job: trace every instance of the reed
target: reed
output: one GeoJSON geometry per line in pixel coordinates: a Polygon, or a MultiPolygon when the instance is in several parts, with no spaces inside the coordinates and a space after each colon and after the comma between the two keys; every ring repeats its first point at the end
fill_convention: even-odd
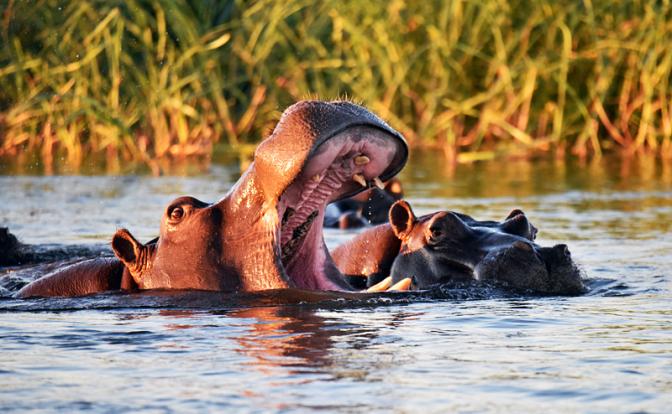
{"type": "Polygon", "coordinates": [[[156,168],[158,159],[196,155],[209,156],[218,141],[244,151],[266,133],[281,109],[299,99],[349,97],[370,107],[403,133],[412,144],[441,147],[452,161],[490,158],[513,151],[571,151],[579,156],[598,155],[604,151],[653,152],[672,157],[672,7],[669,1],[503,1],[344,1],[275,0],[243,1],[130,0],[8,1],[1,8],[0,39],[0,156],[38,151],[45,165],[61,159],[78,166],[86,156],[105,154],[109,160],[142,161],[156,168]]]}

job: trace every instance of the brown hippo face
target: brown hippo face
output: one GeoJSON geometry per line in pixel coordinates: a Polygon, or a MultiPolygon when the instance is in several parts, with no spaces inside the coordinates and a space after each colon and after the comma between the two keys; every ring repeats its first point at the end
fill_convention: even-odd
{"type": "Polygon", "coordinates": [[[551,294],[579,294],[585,291],[580,272],[572,260],[566,245],[557,245],[551,248],[541,247],[534,243],[536,228],[530,224],[522,211],[514,210],[504,222],[488,221],[478,221],[468,216],[448,211],[444,211],[417,218],[408,204],[403,200],[396,203],[390,210],[390,220],[394,233],[402,242],[401,250],[392,267],[391,274],[394,283],[407,278],[412,278],[414,288],[421,289],[440,284],[457,281],[497,280],[514,289],[551,294]]]}
{"type": "Polygon", "coordinates": [[[176,199],[167,206],[162,217],[159,237],[145,245],[140,244],[126,229],[118,230],[112,239],[112,247],[115,254],[125,265],[139,289],[183,289],[224,290],[229,291],[237,289],[240,282],[230,270],[220,264],[220,259],[223,254],[221,239],[222,228],[225,224],[223,210],[219,204],[210,205],[194,198],[185,196],[176,199]]]}
{"type": "Polygon", "coordinates": [[[322,229],[325,208],[328,203],[357,194],[379,180],[389,180],[403,167],[408,156],[407,146],[402,136],[366,109],[348,102],[305,101],[297,103],[286,110],[271,136],[262,142],[256,150],[254,162],[222,200],[214,204],[207,204],[190,197],[181,197],[170,204],[163,214],[159,239],[142,246],[127,230],[120,230],[113,238],[113,249],[140,288],[204,289],[209,290],[258,290],[292,287],[308,289],[347,289],[324,244],[322,229]]]}

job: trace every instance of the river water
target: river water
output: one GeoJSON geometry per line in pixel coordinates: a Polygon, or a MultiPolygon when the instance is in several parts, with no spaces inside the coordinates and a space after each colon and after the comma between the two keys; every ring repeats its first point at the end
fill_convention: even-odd
{"type": "MultiPolygon", "coordinates": [[[[464,212],[480,219],[503,219],[512,208],[522,208],[540,231],[538,241],[543,245],[566,242],[587,275],[591,293],[578,297],[526,297],[460,292],[440,298],[398,296],[358,302],[336,301],[295,304],[259,299],[242,300],[227,295],[100,295],[92,298],[18,300],[0,296],[0,409],[4,412],[207,412],[294,412],[313,411],[357,413],[384,412],[585,412],[590,413],[669,412],[672,402],[672,165],[649,159],[608,158],[583,164],[575,160],[503,161],[446,167],[439,155],[416,152],[401,176],[408,199],[419,215],[444,208],[464,212]]],[[[237,169],[219,165],[195,176],[0,176],[0,226],[7,226],[25,242],[39,244],[105,244],[118,227],[127,227],[143,242],[155,237],[163,207],[178,195],[189,194],[208,201],[219,199],[237,178],[237,169]]],[[[354,231],[326,231],[326,242],[332,247],[353,236],[354,231]]],[[[3,270],[0,278],[21,277],[17,271],[3,270]]]]}

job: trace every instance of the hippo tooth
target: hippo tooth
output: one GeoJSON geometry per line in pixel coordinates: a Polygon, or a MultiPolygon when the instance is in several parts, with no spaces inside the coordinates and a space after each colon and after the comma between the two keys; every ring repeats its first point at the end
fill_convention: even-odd
{"type": "Polygon", "coordinates": [[[318,182],[318,184],[321,180],[321,178],[320,174],[316,174],[316,175],[312,177],[312,179],[314,182],[318,182]]]}
{"type": "Polygon", "coordinates": [[[370,162],[370,158],[365,155],[359,155],[354,158],[354,161],[355,165],[360,166],[367,164],[370,162]]]}
{"type": "Polygon", "coordinates": [[[384,190],[385,187],[382,181],[379,177],[375,177],[373,180],[375,186],[382,190],[384,190]]]}
{"type": "Polygon", "coordinates": [[[365,179],[363,175],[359,174],[354,174],[352,177],[353,180],[361,185],[361,186],[366,187],[367,187],[367,184],[365,179]]]}
{"type": "Polygon", "coordinates": [[[366,290],[367,293],[380,292],[381,292],[385,291],[391,287],[392,283],[392,278],[393,277],[389,276],[388,277],[384,279],[380,282],[370,287],[366,290]]]}
{"type": "Polygon", "coordinates": [[[389,288],[388,291],[406,291],[410,290],[412,279],[409,277],[398,282],[394,285],[389,288]]]}

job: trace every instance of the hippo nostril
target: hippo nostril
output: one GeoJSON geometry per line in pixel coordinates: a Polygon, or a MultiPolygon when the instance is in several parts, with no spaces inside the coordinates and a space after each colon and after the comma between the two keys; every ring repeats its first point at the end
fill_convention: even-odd
{"type": "Polygon", "coordinates": [[[528,252],[533,250],[532,246],[528,243],[526,243],[522,241],[514,241],[512,245],[514,248],[525,251],[529,251],[528,252]]]}

